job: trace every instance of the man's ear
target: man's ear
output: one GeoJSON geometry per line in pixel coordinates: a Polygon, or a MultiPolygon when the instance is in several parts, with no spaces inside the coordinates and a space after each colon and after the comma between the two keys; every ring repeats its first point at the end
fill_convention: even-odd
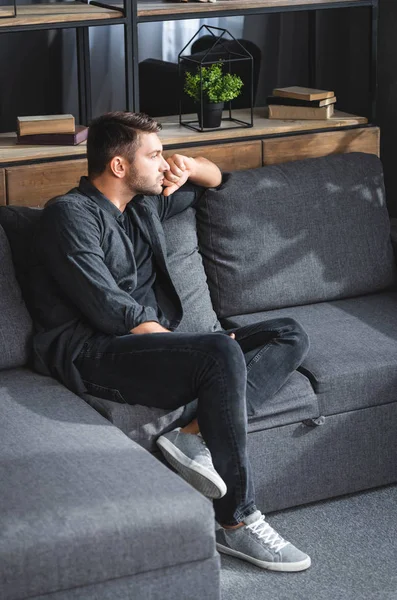
{"type": "Polygon", "coordinates": [[[124,178],[126,174],[126,159],[120,156],[114,156],[109,163],[109,168],[113,175],[119,178],[124,178]]]}

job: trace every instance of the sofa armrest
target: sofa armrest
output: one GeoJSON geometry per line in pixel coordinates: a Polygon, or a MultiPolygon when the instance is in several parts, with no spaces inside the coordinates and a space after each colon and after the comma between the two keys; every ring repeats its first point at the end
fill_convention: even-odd
{"type": "Polygon", "coordinates": [[[205,590],[204,597],[217,599],[219,591],[213,584],[218,577],[215,547],[213,510],[210,502],[71,392],[52,379],[35,374],[27,369],[0,371],[0,421],[3,425],[0,440],[0,498],[1,512],[0,541],[0,597],[11,599],[40,596],[73,587],[84,586],[158,570],[173,570],[181,564],[181,578],[185,565],[213,560],[211,589],[205,590]]]}

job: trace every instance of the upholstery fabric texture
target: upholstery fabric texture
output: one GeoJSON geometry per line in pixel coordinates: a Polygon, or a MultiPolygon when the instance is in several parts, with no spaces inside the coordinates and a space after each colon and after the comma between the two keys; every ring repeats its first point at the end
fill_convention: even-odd
{"type": "Polygon", "coordinates": [[[248,452],[251,464],[256,492],[256,504],[266,513],[272,511],[326,499],[390,483],[397,482],[396,440],[397,434],[397,402],[325,417],[325,422],[322,426],[312,427],[300,423],[259,431],[253,431],[248,434],[248,452]]]}
{"type": "Polygon", "coordinates": [[[275,395],[261,406],[253,415],[248,418],[248,432],[273,428],[312,419],[317,419],[321,416],[317,397],[313,390],[310,382],[305,375],[297,371],[295,371],[275,395]]]}
{"type": "Polygon", "coordinates": [[[269,166],[226,174],[220,188],[208,190],[197,211],[199,241],[214,308],[219,318],[277,308],[350,297],[385,289],[396,282],[396,270],[390,238],[390,226],[386,205],[381,162],[376,156],[362,153],[350,153],[269,166]]]}
{"type": "Polygon", "coordinates": [[[189,600],[220,600],[220,564],[219,555],[205,560],[192,562],[142,573],[129,577],[109,580],[105,582],[34,597],[28,600],[163,600],[167,599],[178,600],[186,600],[186,582],[189,581],[189,600]]]}
{"type": "MultiPolygon", "coordinates": [[[[83,398],[95,409],[132,439],[151,452],[159,452],[155,442],[159,436],[177,427],[182,427],[188,424],[196,415],[196,400],[174,411],[170,411],[138,405],[132,405],[117,403],[107,400],[98,398],[87,394],[83,398]]],[[[299,422],[310,419],[316,419],[321,416],[317,397],[307,377],[301,373],[295,371],[275,396],[266,403],[253,416],[249,417],[248,431],[261,430],[299,422]]]]}
{"type": "Polygon", "coordinates": [[[119,403],[85,394],[83,399],[107,419],[124,432],[129,437],[149,451],[153,452],[157,452],[156,440],[161,435],[178,427],[183,427],[195,418],[196,412],[197,401],[193,401],[184,406],[172,411],[164,410],[159,408],[119,403]]]}
{"type": "Polygon", "coordinates": [[[12,257],[15,269],[15,273],[28,309],[29,309],[29,296],[27,284],[27,276],[32,264],[31,248],[34,232],[34,228],[40,216],[43,209],[19,206],[8,206],[4,207],[0,207],[0,224],[4,229],[11,247],[12,257]]]}
{"type": "Polygon", "coordinates": [[[226,321],[234,326],[269,319],[287,316],[296,319],[306,331],[310,340],[310,351],[299,369],[308,377],[318,398],[320,414],[325,415],[335,414],[396,401],[397,379],[397,292],[383,292],[355,298],[321,303],[233,317],[226,321]]]}
{"type": "Polygon", "coordinates": [[[0,288],[1,292],[0,297],[0,369],[4,369],[22,366],[28,362],[30,351],[30,343],[32,331],[32,323],[24,302],[22,296],[21,291],[16,278],[9,245],[6,235],[2,227],[0,225],[0,288]]]}
{"type": "Polygon", "coordinates": [[[3,425],[0,440],[1,463],[0,468],[0,503],[2,507],[0,518],[0,597],[15,600],[110,580],[212,558],[214,554],[213,508],[210,502],[194,490],[185,482],[89,407],[79,398],[51,378],[35,374],[26,369],[13,369],[0,372],[0,421],[3,425]]]}
{"type": "Polygon", "coordinates": [[[164,227],[167,245],[169,271],[182,303],[183,311],[183,318],[178,328],[178,332],[205,332],[218,331],[222,329],[212,305],[201,255],[199,254],[196,224],[196,212],[192,207],[164,222],[164,227]]]}

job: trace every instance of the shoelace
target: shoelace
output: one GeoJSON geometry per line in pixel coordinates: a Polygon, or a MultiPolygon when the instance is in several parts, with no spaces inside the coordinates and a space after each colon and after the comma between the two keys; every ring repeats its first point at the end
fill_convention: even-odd
{"type": "Polygon", "coordinates": [[[265,520],[265,516],[261,515],[260,519],[255,522],[245,527],[249,529],[258,536],[258,538],[262,540],[272,549],[278,552],[290,543],[283,539],[265,520]]]}

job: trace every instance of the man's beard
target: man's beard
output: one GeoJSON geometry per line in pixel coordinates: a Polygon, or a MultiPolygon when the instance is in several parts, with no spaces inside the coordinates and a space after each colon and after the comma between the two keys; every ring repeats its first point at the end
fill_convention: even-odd
{"type": "Polygon", "coordinates": [[[125,179],[125,183],[129,190],[134,194],[139,194],[148,196],[153,195],[157,195],[162,193],[162,186],[160,182],[164,175],[159,176],[157,184],[151,184],[138,174],[140,173],[132,166],[128,174],[125,179]]]}

